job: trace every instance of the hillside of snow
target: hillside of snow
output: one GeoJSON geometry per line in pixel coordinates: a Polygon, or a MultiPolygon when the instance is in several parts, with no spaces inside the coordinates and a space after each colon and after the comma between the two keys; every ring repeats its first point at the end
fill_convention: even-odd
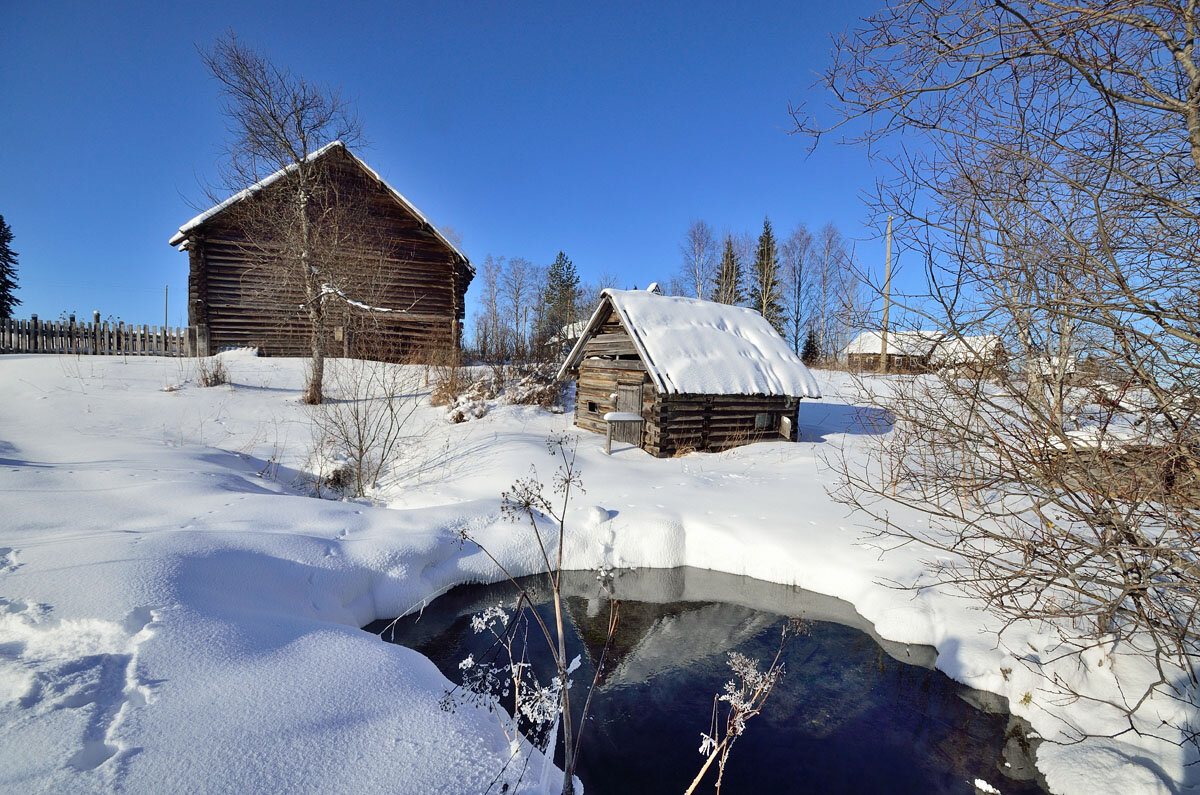
{"type": "MultiPolygon", "coordinates": [[[[304,475],[317,465],[309,416],[299,400],[305,362],[223,353],[233,384],[201,389],[192,360],[7,355],[0,359],[0,785],[3,791],[317,791],[482,792],[493,780],[510,750],[493,716],[467,707],[446,713],[438,703],[449,684],[426,658],[359,630],[370,621],[410,612],[458,583],[499,580],[495,566],[475,547],[458,541],[465,529],[516,574],[536,571],[539,557],[527,534],[501,517],[500,494],[532,468],[548,483],[557,463],[545,450],[549,434],[571,430],[570,415],[491,402],[482,418],[454,425],[422,395],[399,461],[371,500],[315,499],[304,475]]],[[[1096,701],[1053,699],[1027,665],[1049,652],[1046,627],[1014,626],[996,643],[997,621],[967,599],[935,590],[896,591],[887,582],[913,583],[927,565],[911,547],[883,553],[827,491],[834,478],[825,456],[869,443],[871,430],[838,395],[845,385],[836,374],[817,372],[823,400],[802,402],[800,443],[761,443],[729,452],[660,460],[624,445],[605,456],[603,437],[579,431],[578,458],[586,491],[572,503],[565,558],[568,568],[696,566],[797,586],[849,600],[885,639],[936,646],[938,667],[960,682],[1005,696],[1043,738],[1119,732],[1117,716],[1096,701]]],[[[1037,762],[1055,792],[1185,792],[1200,788],[1188,751],[1166,740],[1131,734],[1042,747],[1037,762]]],[[[1059,663],[1052,671],[1095,698],[1114,698],[1120,679],[1152,676],[1140,660],[1116,656],[1094,669],[1059,663]]]]}

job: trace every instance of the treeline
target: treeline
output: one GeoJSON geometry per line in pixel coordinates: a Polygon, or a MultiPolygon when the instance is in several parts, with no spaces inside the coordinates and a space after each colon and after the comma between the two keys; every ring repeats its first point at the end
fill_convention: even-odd
{"type": "Polygon", "coordinates": [[[604,275],[591,284],[581,282],[574,263],[560,250],[554,261],[546,265],[537,265],[525,258],[488,255],[478,270],[472,289],[479,290],[480,308],[474,318],[474,334],[470,344],[473,356],[486,361],[525,361],[559,357],[573,325],[583,320],[599,300],[600,290],[617,285],[616,277],[604,275]]]}
{"type": "MultiPolygon", "coordinates": [[[[828,223],[813,235],[803,223],[797,224],[781,242],[767,218],[759,234],[727,232],[719,238],[706,221],[692,222],[680,246],[681,261],[675,276],[658,284],[664,293],[753,308],[761,313],[807,362],[833,360],[844,347],[867,305],[863,288],[853,274],[853,254],[837,227],[828,223]]],[[[522,361],[560,358],[567,343],[579,334],[571,327],[586,320],[599,301],[601,290],[618,286],[618,278],[606,273],[587,283],[581,281],[574,263],[561,250],[552,262],[540,266],[522,257],[486,256],[471,287],[480,300],[468,346],[472,355],[486,361],[522,361]]]]}
{"type": "Polygon", "coordinates": [[[747,307],[758,310],[807,362],[832,360],[843,349],[868,303],[866,294],[853,272],[853,254],[837,227],[829,222],[814,235],[803,223],[798,223],[782,241],[778,239],[769,218],[765,218],[760,234],[727,232],[719,239],[709,224],[702,220],[691,223],[681,244],[682,264],[676,277],[666,286],[669,293],[747,307]]]}

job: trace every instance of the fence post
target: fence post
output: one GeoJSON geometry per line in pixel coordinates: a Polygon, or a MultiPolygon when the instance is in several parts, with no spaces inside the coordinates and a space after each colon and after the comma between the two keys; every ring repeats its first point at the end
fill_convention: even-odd
{"type": "Polygon", "coordinates": [[[39,346],[39,322],[37,314],[32,314],[30,324],[30,352],[37,353],[39,346]]]}
{"type": "Polygon", "coordinates": [[[197,351],[196,355],[199,357],[206,357],[210,355],[210,347],[209,330],[207,324],[199,324],[196,326],[197,346],[197,351]]]}
{"type": "Polygon", "coordinates": [[[94,346],[93,351],[93,355],[100,355],[101,351],[100,343],[101,339],[100,313],[97,309],[93,314],[94,321],[93,326],[94,338],[93,342],[94,346]]]}

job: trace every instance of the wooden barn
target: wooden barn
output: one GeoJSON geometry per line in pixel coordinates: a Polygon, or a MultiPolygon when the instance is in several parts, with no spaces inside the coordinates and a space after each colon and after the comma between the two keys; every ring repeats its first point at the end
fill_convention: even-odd
{"type": "Polygon", "coordinates": [[[820,397],[819,388],[808,369],[758,311],[684,297],[665,297],[652,292],[607,289],[557,376],[577,378],[575,425],[599,433],[608,432],[607,414],[614,423],[614,438],[640,446],[656,457],[668,457],[692,450],[717,451],[755,441],[797,439],[796,419],[799,399],[820,397]]]}
{"type": "MultiPolygon", "coordinates": [[[[323,338],[326,355],[402,360],[460,346],[465,294],[475,271],[465,255],[417,208],[342,144],[336,141],[313,152],[304,162],[326,188],[309,213],[324,220],[341,211],[339,224],[323,232],[324,259],[333,283],[321,286],[327,319],[323,338]]],[[[302,283],[279,256],[290,245],[266,218],[273,205],[283,207],[292,194],[287,191],[297,166],[290,166],[271,175],[188,221],[169,242],[189,254],[188,324],[195,327],[201,355],[233,347],[256,347],[262,355],[302,356],[310,354],[311,325],[305,309],[302,283]]]]}

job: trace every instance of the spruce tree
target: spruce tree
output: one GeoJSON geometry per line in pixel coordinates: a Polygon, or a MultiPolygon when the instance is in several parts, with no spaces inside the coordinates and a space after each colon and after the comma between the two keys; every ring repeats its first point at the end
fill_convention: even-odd
{"type": "Polygon", "coordinates": [[[811,327],[809,327],[801,355],[802,361],[806,364],[811,364],[820,358],[820,352],[816,330],[811,327]]]}
{"type": "Polygon", "coordinates": [[[734,245],[733,236],[728,234],[725,239],[721,258],[714,283],[714,288],[712,292],[712,300],[719,303],[737,305],[743,302],[741,262],[734,245]]]}
{"type": "Polygon", "coordinates": [[[4,220],[0,215],[0,318],[7,318],[12,317],[12,310],[22,302],[14,296],[17,286],[17,278],[16,269],[18,256],[10,247],[13,236],[10,228],[4,220]]]}
{"type": "Polygon", "coordinates": [[[553,339],[563,327],[577,320],[579,293],[579,280],[574,263],[560,250],[555,260],[547,269],[547,282],[543,293],[542,332],[541,336],[543,340],[553,339]]]}
{"type": "Polygon", "coordinates": [[[759,236],[750,278],[749,305],[763,315],[763,317],[783,336],[784,316],[781,298],[778,249],[769,219],[765,218],[762,232],[759,236]]]}

